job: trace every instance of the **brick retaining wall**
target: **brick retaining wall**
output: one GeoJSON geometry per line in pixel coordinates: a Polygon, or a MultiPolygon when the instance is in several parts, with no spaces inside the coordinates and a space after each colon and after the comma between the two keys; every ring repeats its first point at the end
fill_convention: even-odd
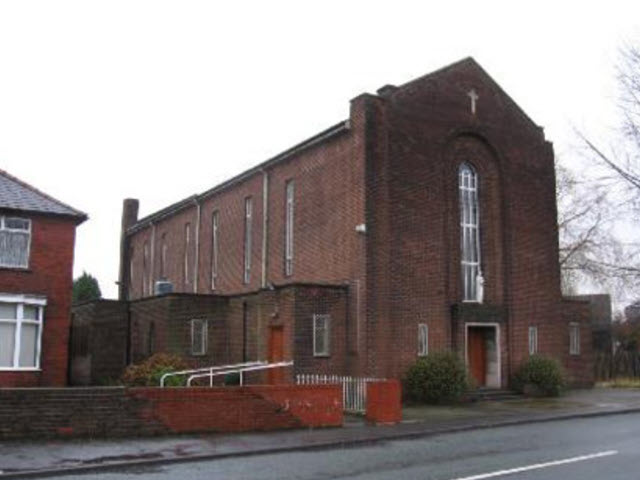
{"type": "Polygon", "coordinates": [[[224,387],[216,388],[79,388],[57,389],[0,389],[0,439],[71,437],[93,437],[144,436],[177,433],[263,431],[292,428],[341,426],[343,421],[341,389],[338,385],[284,385],[279,386],[224,387]]]}

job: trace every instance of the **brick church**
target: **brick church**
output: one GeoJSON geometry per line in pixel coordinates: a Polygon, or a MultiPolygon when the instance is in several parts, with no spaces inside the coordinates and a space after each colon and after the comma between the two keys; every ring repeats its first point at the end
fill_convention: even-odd
{"type": "Polygon", "coordinates": [[[295,373],[323,373],[399,377],[421,356],[451,348],[463,357],[477,386],[504,387],[519,364],[534,353],[552,356],[563,362],[574,384],[592,383],[591,337],[587,304],[561,296],[553,148],[544,133],[473,59],[468,58],[400,86],[386,85],[373,94],[362,94],[351,100],[349,118],[212,189],[177,202],[144,218],[138,218],[138,200],[124,200],[119,300],[76,310],[76,325],[102,318],[122,318],[114,346],[126,338],[125,362],[136,362],[157,351],[177,352],[205,365],[267,359],[293,359],[295,373]]]}

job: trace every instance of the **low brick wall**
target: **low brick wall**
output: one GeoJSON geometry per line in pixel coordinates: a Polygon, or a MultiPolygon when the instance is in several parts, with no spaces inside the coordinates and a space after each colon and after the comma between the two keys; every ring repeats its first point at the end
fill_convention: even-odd
{"type": "Polygon", "coordinates": [[[367,421],[378,424],[392,424],[400,422],[402,418],[401,387],[400,381],[396,380],[382,380],[380,381],[367,382],[366,386],[367,390],[366,415],[367,421]]]}
{"type": "Polygon", "coordinates": [[[135,398],[149,401],[149,410],[144,414],[151,418],[159,420],[173,432],[178,433],[207,432],[233,432],[257,430],[270,430],[290,428],[342,426],[343,419],[341,386],[336,385],[263,385],[259,386],[208,388],[137,388],[128,390],[128,394],[135,398]]]}
{"type": "Polygon", "coordinates": [[[185,433],[263,431],[292,428],[341,426],[343,421],[341,389],[338,385],[281,385],[271,386],[197,388],[77,388],[55,389],[0,389],[0,439],[72,437],[92,437],[97,438],[185,433]]]}

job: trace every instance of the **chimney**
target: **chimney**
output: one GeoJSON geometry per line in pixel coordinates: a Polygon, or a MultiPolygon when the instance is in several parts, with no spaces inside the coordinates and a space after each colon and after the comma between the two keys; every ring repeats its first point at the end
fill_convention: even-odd
{"type": "Polygon", "coordinates": [[[121,224],[120,255],[119,280],[118,282],[119,292],[118,296],[119,300],[127,300],[129,295],[130,271],[129,273],[130,261],[130,257],[129,238],[126,233],[129,228],[136,224],[138,219],[139,201],[135,199],[128,198],[123,201],[122,217],[121,224]]]}

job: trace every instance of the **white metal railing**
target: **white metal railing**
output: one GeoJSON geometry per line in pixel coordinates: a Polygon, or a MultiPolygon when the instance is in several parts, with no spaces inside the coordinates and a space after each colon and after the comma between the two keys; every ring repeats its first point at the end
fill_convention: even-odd
{"type": "Polygon", "coordinates": [[[175,376],[191,375],[195,374],[204,373],[211,374],[223,370],[227,370],[233,368],[251,367],[252,366],[265,365],[268,363],[263,361],[251,361],[253,362],[248,362],[233,364],[207,367],[198,369],[194,369],[171,372],[165,373],[160,379],[160,387],[165,387],[165,380],[170,377],[175,376]]]}
{"type": "Polygon", "coordinates": [[[381,380],[377,378],[363,377],[355,377],[332,375],[306,374],[300,374],[296,376],[296,383],[300,385],[315,384],[341,384],[343,396],[343,409],[348,412],[363,413],[366,409],[366,382],[381,380]]]}
{"type": "Polygon", "coordinates": [[[219,369],[215,371],[211,371],[204,373],[195,373],[189,376],[187,380],[187,386],[191,387],[191,382],[195,379],[208,377],[210,386],[213,386],[213,378],[216,376],[220,376],[235,373],[239,373],[239,385],[243,386],[244,380],[244,373],[248,372],[288,367],[293,365],[293,361],[284,361],[282,362],[271,363],[263,362],[256,362],[256,365],[239,366],[239,364],[226,369],[219,369]]]}

